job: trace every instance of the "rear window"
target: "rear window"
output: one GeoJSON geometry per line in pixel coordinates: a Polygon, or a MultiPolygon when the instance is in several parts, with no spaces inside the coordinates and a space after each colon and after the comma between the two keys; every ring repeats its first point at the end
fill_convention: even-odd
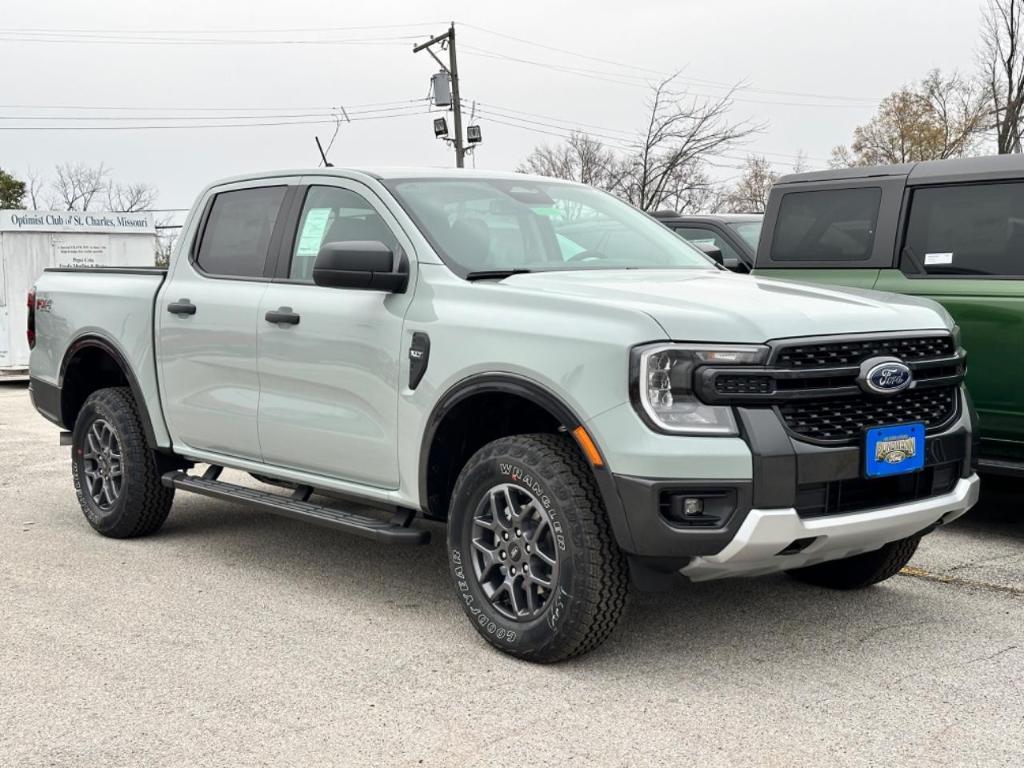
{"type": "Polygon", "coordinates": [[[751,250],[756,252],[759,242],[760,235],[762,227],[762,221],[751,221],[747,222],[733,222],[728,225],[737,232],[742,239],[750,246],[751,250]]]}
{"type": "Polygon", "coordinates": [[[776,223],[771,249],[771,260],[776,261],[805,262],[857,261],[870,259],[872,250],[881,198],[881,188],[863,188],[788,193],[783,196],[776,223]]]}
{"type": "Polygon", "coordinates": [[[993,183],[987,184],[917,189],[913,194],[905,243],[904,262],[909,254],[929,275],[963,275],[1024,276],[1024,183],[993,183]]]}
{"type": "Polygon", "coordinates": [[[197,263],[203,271],[212,275],[238,277],[263,277],[270,240],[286,189],[283,185],[223,192],[215,197],[196,258],[197,263]]]}

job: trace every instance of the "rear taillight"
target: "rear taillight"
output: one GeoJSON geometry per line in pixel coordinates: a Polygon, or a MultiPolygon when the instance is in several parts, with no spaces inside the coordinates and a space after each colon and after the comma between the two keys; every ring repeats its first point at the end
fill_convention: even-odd
{"type": "Polygon", "coordinates": [[[27,301],[28,312],[27,317],[27,341],[30,349],[34,348],[36,340],[35,323],[35,316],[36,294],[35,287],[28,292],[27,301]]]}

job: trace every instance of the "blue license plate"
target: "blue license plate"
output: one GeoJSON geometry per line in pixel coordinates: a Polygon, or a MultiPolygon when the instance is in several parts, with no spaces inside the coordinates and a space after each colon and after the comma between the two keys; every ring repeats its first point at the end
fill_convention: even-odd
{"type": "Polygon", "coordinates": [[[865,469],[867,477],[882,477],[919,471],[924,467],[925,453],[925,426],[922,422],[901,425],[872,428],[867,431],[865,446],[865,469]]]}

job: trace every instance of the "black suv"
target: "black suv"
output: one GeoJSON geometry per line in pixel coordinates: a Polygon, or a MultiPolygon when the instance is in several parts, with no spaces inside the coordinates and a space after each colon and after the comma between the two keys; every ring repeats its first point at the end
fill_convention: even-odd
{"type": "Polygon", "coordinates": [[[709,247],[721,250],[723,265],[732,271],[746,273],[752,269],[760,235],[763,216],[759,214],[727,214],[681,215],[669,209],[652,214],[655,218],[687,240],[705,250],[709,247]]]}

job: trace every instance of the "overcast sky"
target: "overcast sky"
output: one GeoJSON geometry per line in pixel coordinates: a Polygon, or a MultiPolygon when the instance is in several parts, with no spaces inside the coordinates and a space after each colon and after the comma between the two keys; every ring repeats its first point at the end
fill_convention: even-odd
{"type": "MultiPolygon", "coordinates": [[[[0,37],[4,73],[0,81],[0,126],[181,125],[212,115],[234,124],[263,110],[264,122],[328,120],[331,106],[344,105],[356,120],[342,127],[329,157],[337,165],[452,165],[451,149],[434,138],[424,99],[437,65],[424,53],[412,54],[413,39],[443,32],[449,19],[456,20],[463,99],[477,101],[484,142],[474,156],[477,168],[511,169],[538,143],[555,141],[572,126],[590,124],[595,133],[623,141],[641,124],[646,78],[677,70],[693,94],[721,95],[723,86],[743,79],[750,87],[736,96],[734,118],[768,122],[768,129],[735,155],[765,152],[779,170],[788,170],[797,151],[804,150],[812,166],[824,166],[832,145],[849,141],[852,128],[870,118],[877,99],[935,67],[973,73],[981,0],[862,0],[842,3],[823,0],[659,0],[556,2],[385,2],[210,0],[102,0],[4,0],[0,37]],[[123,38],[118,43],[79,42],[87,34],[123,38]],[[119,119],[73,122],[48,119],[74,115],[119,119]],[[131,110],[71,110],[66,107],[127,107],[131,110]],[[319,42],[251,44],[251,40],[319,42]],[[367,29],[350,28],[398,24],[410,26],[367,29]],[[564,49],[594,58],[580,58],[550,48],[564,49]],[[167,43],[202,38],[203,44],[167,43]]],[[[148,181],[160,189],[159,207],[187,207],[204,184],[218,177],[255,170],[316,165],[315,135],[329,139],[333,125],[304,124],[281,127],[136,130],[0,131],[0,166],[22,175],[29,167],[47,172],[61,160],[109,164],[120,181],[148,181]]],[[[716,173],[729,177],[737,172],[725,166],[716,173]]]]}

